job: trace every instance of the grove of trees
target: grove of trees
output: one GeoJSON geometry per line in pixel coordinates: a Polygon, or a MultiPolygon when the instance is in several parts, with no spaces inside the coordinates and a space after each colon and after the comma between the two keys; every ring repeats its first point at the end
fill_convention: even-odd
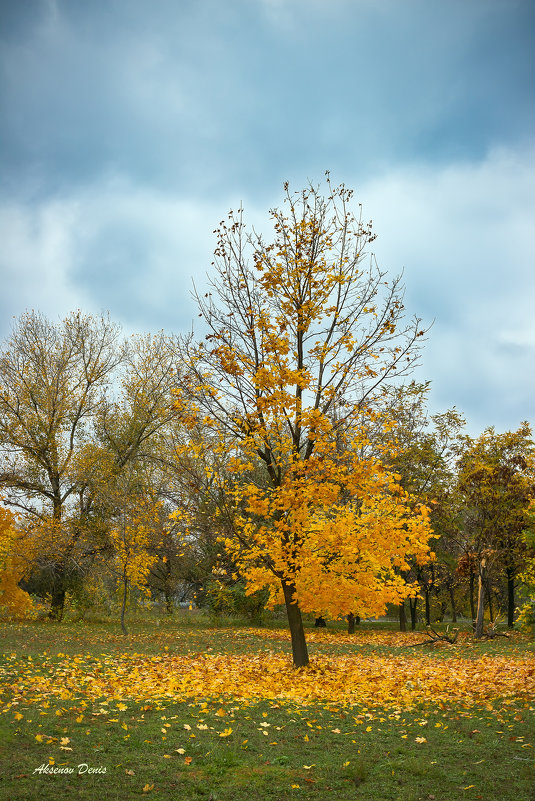
{"type": "Polygon", "coordinates": [[[18,318],[0,356],[0,608],[7,614],[28,614],[38,598],[54,620],[61,620],[67,604],[81,615],[91,608],[118,609],[125,634],[127,602],[132,589],[162,602],[170,614],[179,600],[257,618],[264,606],[286,610],[295,666],[309,663],[303,614],[358,619],[396,609],[404,629],[408,601],[412,628],[422,614],[428,624],[447,615],[467,615],[482,634],[484,605],[491,620],[502,613],[512,627],[519,596],[527,608],[533,606],[535,452],[529,423],[499,435],[492,427],[475,439],[465,434],[463,416],[455,409],[429,416],[426,403],[429,386],[410,379],[426,333],[419,319],[405,316],[401,278],[388,279],[368,250],[375,237],[370,225],[352,212],[352,191],[331,185],[328,177],[324,196],[314,185],[293,194],[286,185],[283,207],[269,212],[274,234],[268,240],[247,228],[241,208],[220,224],[209,288],[196,294],[205,337],[152,335],[124,338],[110,319],[75,312],[56,324],[35,311],[18,318]]]}

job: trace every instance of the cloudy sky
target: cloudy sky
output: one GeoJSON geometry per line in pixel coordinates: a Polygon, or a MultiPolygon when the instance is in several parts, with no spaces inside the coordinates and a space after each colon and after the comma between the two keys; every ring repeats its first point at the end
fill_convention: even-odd
{"type": "Polygon", "coordinates": [[[262,227],[270,207],[281,204],[283,181],[298,189],[330,172],[332,181],[352,187],[379,236],[373,246],[380,266],[393,276],[404,270],[407,309],[433,324],[417,378],[432,380],[431,411],[455,406],[466,414],[472,434],[491,424],[502,430],[516,428],[524,418],[535,422],[535,67],[535,2],[528,0],[149,0],[0,0],[0,279],[0,339],[8,336],[14,319],[31,307],[56,320],[77,307],[94,314],[106,310],[129,331],[187,331],[197,314],[190,296],[192,276],[202,283],[215,244],[212,231],[228,210],[242,201],[247,219],[262,227]]]}

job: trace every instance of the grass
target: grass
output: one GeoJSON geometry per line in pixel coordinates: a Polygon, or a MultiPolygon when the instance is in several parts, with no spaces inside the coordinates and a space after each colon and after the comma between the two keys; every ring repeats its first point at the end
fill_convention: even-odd
{"type": "MultiPolygon", "coordinates": [[[[117,692],[92,696],[89,669],[98,679],[98,671],[134,663],[162,670],[176,658],[211,653],[251,659],[258,655],[260,667],[290,648],[285,632],[281,628],[255,629],[210,626],[205,621],[181,619],[156,625],[147,621],[133,624],[129,638],[117,634],[116,625],[30,623],[5,625],[0,670],[5,689],[0,701],[0,758],[4,767],[0,775],[0,799],[8,801],[57,801],[58,797],[83,801],[139,799],[191,801],[287,801],[306,798],[315,801],[456,801],[460,799],[491,801],[531,801],[535,796],[535,703],[522,688],[515,694],[496,698],[489,680],[489,700],[448,703],[413,702],[407,708],[395,698],[383,705],[322,696],[322,675],[317,671],[316,691],[307,698],[281,693],[275,675],[271,697],[247,697],[247,692],[209,692],[164,698],[156,680],[148,697],[129,697],[127,678],[117,692]],[[77,691],[61,694],[62,684],[75,669],[84,680],[77,691]],[[25,677],[36,679],[30,693],[25,677]],[[153,661],[163,654],[172,657],[167,661],[153,661]],[[57,692],[49,692],[54,680],[57,692]]],[[[406,645],[425,638],[366,624],[351,638],[338,628],[324,632],[309,631],[312,660],[362,657],[380,660],[385,676],[400,657],[417,672],[422,665],[475,662],[481,684],[488,680],[489,672],[506,657],[515,665],[535,663],[533,641],[519,634],[475,645],[467,635],[457,646],[431,649],[406,645]]]]}

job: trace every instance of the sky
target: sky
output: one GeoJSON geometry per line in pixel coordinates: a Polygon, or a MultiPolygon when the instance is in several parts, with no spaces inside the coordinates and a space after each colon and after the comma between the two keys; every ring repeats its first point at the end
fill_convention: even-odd
{"type": "Polygon", "coordinates": [[[269,209],[282,203],[284,181],[296,190],[321,183],[327,169],[333,182],[350,186],[379,237],[372,245],[379,265],[391,278],[403,271],[407,314],[432,325],[415,379],[431,381],[430,409],[433,414],[454,406],[465,415],[472,435],[493,424],[498,431],[513,430],[524,420],[535,421],[535,1],[527,0],[186,0],[0,0],[0,340],[5,340],[19,315],[34,308],[56,321],[78,308],[93,315],[106,311],[129,332],[190,331],[198,315],[191,296],[192,278],[202,287],[211,268],[215,226],[241,202],[247,221],[267,231],[269,209]]]}

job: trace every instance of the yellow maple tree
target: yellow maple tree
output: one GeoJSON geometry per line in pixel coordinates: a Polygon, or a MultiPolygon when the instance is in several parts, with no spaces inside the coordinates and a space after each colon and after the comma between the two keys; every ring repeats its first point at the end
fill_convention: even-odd
{"type": "Polygon", "coordinates": [[[361,614],[381,614],[389,602],[398,603],[411,592],[401,577],[409,556],[422,560],[429,558],[429,511],[402,490],[398,475],[386,469],[378,457],[369,454],[366,430],[374,414],[372,401],[389,377],[407,372],[416,360],[420,320],[404,321],[400,279],[388,282],[372,260],[366,265],[365,249],[374,239],[372,228],[350,213],[351,190],[332,187],[327,176],[327,199],[314,186],[292,195],[286,187],[285,208],[270,211],[276,233],[271,244],[246,230],[241,211],[220,224],[211,291],[199,299],[200,313],[211,332],[200,345],[190,338],[183,345],[184,376],[175,398],[184,423],[195,435],[184,447],[202,456],[199,431],[210,431],[210,446],[226,456],[226,472],[221,474],[221,508],[232,528],[223,541],[246,581],[249,593],[267,586],[272,603],[286,603],[295,666],[307,665],[308,657],[301,610],[338,616],[358,609],[361,614]]]}

